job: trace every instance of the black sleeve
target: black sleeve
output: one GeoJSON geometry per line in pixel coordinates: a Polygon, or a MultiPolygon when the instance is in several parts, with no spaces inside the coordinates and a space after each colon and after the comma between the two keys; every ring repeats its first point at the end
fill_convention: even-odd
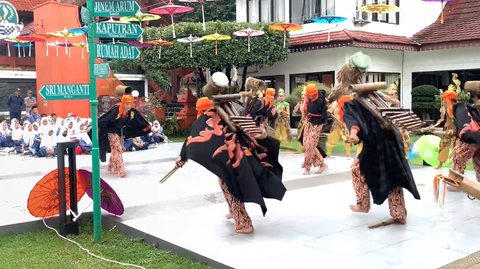
{"type": "Polygon", "coordinates": [[[181,149],[180,156],[181,161],[187,161],[186,145],[187,139],[186,139],[183,144],[181,149]]]}

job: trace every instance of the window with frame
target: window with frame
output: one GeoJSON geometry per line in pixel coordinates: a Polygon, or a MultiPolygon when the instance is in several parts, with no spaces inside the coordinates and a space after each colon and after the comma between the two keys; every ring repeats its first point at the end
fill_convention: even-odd
{"type": "Polygon", "coordinates": [[[296,0],[290,0],[290,12],[291,16],[290,21],[293,23],[306,23],[311,22],[312,19],[318,17],[335,14],[335,0],[304,0],[300,1],[296,0]]]}
{"type": "Polygon", "coordinates": [[[400,23],[400,12],[379,14],[377,13],[360,12],[360,7],[364,5],[379,4],[384,4],[391,5],[400,6],[400,0],[357,0],[357,14],[360,14],[363,21],[366,17],[370,21],[379,22],[399,25],[400,23]]]}
{"type": "Polygon", "coordinates": [[[285,21],[285,9],[284,0],[247,0],[247,22],[266,22],[285,21]]]}

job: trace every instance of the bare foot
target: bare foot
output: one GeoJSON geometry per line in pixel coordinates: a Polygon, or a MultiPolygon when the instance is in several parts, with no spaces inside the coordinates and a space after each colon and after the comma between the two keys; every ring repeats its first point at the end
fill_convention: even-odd
{"type": "Polygon", "coordinates": [[[228,219],[232,219],[233,217],[232,213],[229,213],[225,215],[225,218],[228,219]]]}
{"type": "Polygon", "coordinates": [[[395,223],[404,225],[405,223],[406,225],[407,220],[406,222],[406,218],[402,219],[394,219],[395,223]]]}
{"type": "Polygon", "coordinates": [[[350,209],[354,212],[363,213],[368,213],[369,210],[367,209],[365,209],[358,205],[350,205],[350,209]]]}
{"type": "Polygon", "coordinates": [[[253,226],[248,226],[246,227],[240,228],[236,228],[235,231],[237,233],[244,234],[248,234],[253,233],[254,229],[253,230],[253,226]]]}
{"type": "Polygon", "coordinates": [[[438,170],[438,169],[442,168],[443,164],[440,163],[439,165],[434,168],[434,169],[438,170]]]}
{"type": "Polygon", "coordinates": [[[326,164],[322,164],[319,169],[319,170],[315,173],[320,174],[325,171],[328,167],[326,164]]]}
{"type": "Polygon", "coordinates": [[[124,172],[119,172],[118,175],[122,178],[126,177],[127,174],[124,170],[124,172]]]}
{"type": "Polygon", "coordinates": [[[310,171],[309,170],[305,170],[303,173],[303,175],[310,175],[310,171]]]}

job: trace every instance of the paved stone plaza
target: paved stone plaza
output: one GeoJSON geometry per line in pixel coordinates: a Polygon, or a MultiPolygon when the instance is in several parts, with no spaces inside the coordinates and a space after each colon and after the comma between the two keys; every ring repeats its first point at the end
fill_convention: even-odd
{"type": "MultiPolygon", "coordinates": [[[[393,225],[370,230],[367,226],[388,217],[388,205],[374,206],[369,214],[355,214],[350,211],[348,205],[354,202],[355,198],[349,174],[351,159],[337,157],[327,158],[328,169],[325,174],[303,176],[300,167],[303,155],[285,152],[281,154],[281,162],[284,167],[284,180],[288,190],[283,201],[267,200],[268,212],[264,218],[258,205],[248,203],[247,208],[253,220],[255,233],[251,235],[240,235],[233,232],[233,222],[224,219],[227,209],[215,176],[193,162],[189,163],[163,184],[157,183],[173,166],[181,144],[162,144],[157,148],[139,152],[131,152],[124,154],[128,176],[124,178],[117,178],[108,174],[105,163],[101,167],[102,177],[113,187],[122,199],[126,209],[122,217],[108,217],[108,223],[117,222],[118,226],[142,233],[183,251],[198,260],[207,262],[216,267],[255,268],[437,268],[479,250],[480,233],[477,228],[480,218],[477,201],[470,201],[462,192],[448,192],[444,206],[434,204],[432,186],[433,176],[438,172],[429,167],[412,168],[422,199],[414,200],[410,193],[405,192],[408,214],[408,225],[393,225]]],[[[2,166],[0,177],[0,210],[2,214],[0,227],[38,220],[30,215],[26,207],[26,201],[31,189],[41,176],[56,167],[56,159],[30,158],[8,155],[0,155],[2,166]]],[[[89,169],[91,156],[77,156],[79,168],[89,169]]],[[[83,208],[91,202],[86,195],[80,202],[79,208],[83,208]]]]}

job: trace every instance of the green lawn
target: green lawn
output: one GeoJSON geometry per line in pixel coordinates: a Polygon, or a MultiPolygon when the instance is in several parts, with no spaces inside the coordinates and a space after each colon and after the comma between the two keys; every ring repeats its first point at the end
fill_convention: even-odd
{"type": "MultiPolygon", "coordinates": [[[[9,233],[0,235],[0,268],[80,268],[84,269],[93,268],[134,268],[119,265],[100,260],[89,255],[74,244],[58,237],[52,230],[41,231],[18,234],[9,233]]],[[[92,221],[83,220],[81,224],[81,233],[77,236],[68,235],[68,238],[74,240],[95,254],[117,261],[139,265],[148,268],[209,268],[208,266],[195,262],[188,258],[175,255],[167,251],[161,250],[147,244],[141,239],[130,238],[115,230],[109,231],[104,229],[102,242],[94,244],[92,232],[92,221]]]]}

